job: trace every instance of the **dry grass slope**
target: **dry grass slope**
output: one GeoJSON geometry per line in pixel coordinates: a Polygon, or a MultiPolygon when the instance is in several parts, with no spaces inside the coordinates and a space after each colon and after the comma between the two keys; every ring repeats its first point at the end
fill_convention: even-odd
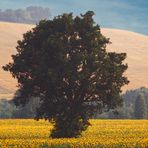
{"type": "MultiPolygon", "coordinates": [[[[126,74],[130,80],[130,84],[122,89],[124,89],[124,90],[137,88],[143,86],[144,86],[148,87],[148,61],[147,63],[148,55],[148,36],[146,36],[136,33],[123,30],[111,29],[102,29],[102,33],[107,37],[109,38],[112,43],[107,47],[109,51],[124,52],[128,53],[127,54],[127,58],[126,62],[128,63],[129,67],[129,68],[126,74]]],[[[13,95],[16,89],[17,82],[11,76],[8,72],[4,72],[1,67],[1,66],[6,64],[11,61],[11,55],[16,53],[14,52],[16,52],[15,48],[17,44],[17,40],[18,40],[22,38],[22,34],[29,30],[34,26],[30,25],[12,23],[0,22],[0,98],[11,98],[13,95]]]]}
{"type": "Polygon", "coordinates": [[[0,98],[11,98],[16,89],[16,84],[17,86],[16,80],[14,80],[8,72],[3,71],[3,69],[1,67],[6,64],[12,60],[11,57],[12,54],[15,54],[16,51],[15,48],[17,44],[17,40],[21,39],[22,38],[22,34],[31,29],[32,27],[31,25],[27,25],[21,24],[12,23],[0,22],[0,98]]]}
{"type": "Polygon", "coordinates": [[[130,81],[129,85],[124,87],[124,90],[137,88],[143,86],[148,87],[148,46],[148,36],[128,31],[123,30],[111,29],[102,29],[102,33],[107,37],[109,37],[112,43],[108,46],[108,50],[110,51],[123,52],[127,53],[127,58],[125,62],[128,63],[128,69],[126,73],[130,81]]]}

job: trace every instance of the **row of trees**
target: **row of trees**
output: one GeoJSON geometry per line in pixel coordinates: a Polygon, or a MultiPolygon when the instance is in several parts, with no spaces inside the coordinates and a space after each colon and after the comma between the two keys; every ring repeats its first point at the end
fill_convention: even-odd
{"type": "Polygon", "coordinates": [[[148,109],[147,111],[148,105],[148,89],[144,87],[141,87],[141,88],[133,90],[127,91],[124,95],[125,104],[129,109],[130,107],[132,111],[133,109],[134,114],[133,117],[136,118],[148,118],[148,109]]]}
{"type": "MultiPolygon", "coordinates": [[[[109,112],[105,112],[101,114],[98,112],[95,114],[93,118],[104,118],[131,119],[148,119],[148,89],[143,87],[138,89],[128,91],[124,94],[122,95],[123,99],[123,105],[122,107],[118,107],[116,110],[110,110],[109,112]]],[[[40,102],[39,98],[33,98],[24,106],[22,106],[16,107],[12,101],[9,101],[5,99],[0,100],[0,118],[33,118],[35,117],[36,109],[39,105],[39,101],[40,102]]]]}
{"type": "Polygon", "coordinates": [[[97,118],[112,118],[129,119],[148,119],[148,89],[143,87],[138,89],[133,90],[129,90],[124,94],[122,95],[123,101],[123,105],[122,107],[118,107],[116,110],[112,110],[108,112],[104,112],[104,113],[100,115],[96,114],[97,118]]]}
{"type": "Polygon", "coordinates": [[[15,104],[13,104],[15,103],[11,101],[11,104],[14,105],[16,109],[15,113],[14,114],[14,118],[35,118],[36,110],[39,105],[39,103],[40,99],[38,98],[31,98],[26,105],[21,106],[17,106],[17,108],[15,104]]]}
{"type": "Polygon", "coordinates": [[[12,100],[2,99],[0,99],[0,119],[18,118],[34,118],[35,116],[36,111],[36,107],[37,107],[39,103],[38,100],[40,99],[36,98],[32,98],[25,106],[20,106],[16,107],[12,100]]]}
{"type": "Polygon", "coordinates": [[[147,118],[147,106],[144,95],[143,94],[139,94],[139,95],[136,100],[135,103],[135,108],[134,112],[135,118],[139,119],[143,119],[147,118]]]}

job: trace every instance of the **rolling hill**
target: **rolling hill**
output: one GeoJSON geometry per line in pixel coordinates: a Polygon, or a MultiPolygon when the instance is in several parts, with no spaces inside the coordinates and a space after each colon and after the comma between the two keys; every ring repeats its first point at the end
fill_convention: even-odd
{"type": "Polygon", "coordinates": [[[12,23],[0,22],[0,98],[11,98],[13,95],[16,89],[17,89],[16,86],[17,85],[16,80],[13,79],[10,73],[3,71],[2,66],[10,62],[11,60],[11,55],[16,53],[16,52],[15,48],[17,44],[17,40],[21,39],[22,38],[22,34],[26,32],[26,31],[31,29],[33,27],[30,25],[26,25],[22,24],[12,23]]]}
{"type": "MultiPolygon", "coordinates": [[[[107,46],[108,50],[108,51],[125,52],[127,53],[127,58],[125,62],[128,63],[129,68],[128,69],[126,73],[130,81],[129,85],[124,87],[123,90],[132,89],[137,88],[143,86],[148,87],[148,61],[147,63],[148,57],[148,36],[128,31],[115,29],[111,29],[103,28],[102,30],[102,34],[109,38],[112,43],[107,46]]],[[[16,53],[16,52],[15,48],[17,44],[17,40],[21,39],[22,38],[22,34],[29,30],[34,26],[30,25],[13,23],[0,22],[0,98],[12,98],[12,97],[14,93],[17,88],[16,86],[17,84],[16,80],[12,78],[11,74],[7,72],[3,71],[1,67],[11,61],[11,55],[16,53]]]]}

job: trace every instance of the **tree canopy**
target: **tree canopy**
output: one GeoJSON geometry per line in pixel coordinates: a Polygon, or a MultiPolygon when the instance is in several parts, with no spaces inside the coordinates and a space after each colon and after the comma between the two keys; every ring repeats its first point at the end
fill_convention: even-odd
{"type": "Polygon", "coordinates": [[[14,100],[17,105],[27,103],[31,97],[40,97],[40,106],[37,110],[36,119],[41,119],[43,118],[53,122],[54,128],[51,135],[53,137],[76,137],[80,135],[82,131],[86,130],[89,125],[88,119],[93,115],[95,111],[99,111],[113,109],[122,103],[122,100],[120,96],[121,91],[121,87],[129,82],[124,75],[124,73],[127,68],[127,64],[122,63],[126,57],[126,53],[106,52],[106,45],[110,43],[109,39],[105,37],[101,34],[100,27],[94,22],[93,18],[94,12],[88,10],[84,15],[73,17],[72,13],[59,15],[52,20],[43,20],[34,28],[23,35],[23,40],[19,41],[18,40],[17,55],[12,55],[13,61],[2,68],[7,71],[10,71],[14,78],[18,80],[19,93],[14,100]]]}

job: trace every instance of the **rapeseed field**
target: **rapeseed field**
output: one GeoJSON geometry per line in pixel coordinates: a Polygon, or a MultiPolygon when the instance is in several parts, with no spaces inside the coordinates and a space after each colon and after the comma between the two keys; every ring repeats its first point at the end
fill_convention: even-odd
{"type": "Polygon", "coordinates": [[[13,119],[9,119],[11,120],[0,120],[0,147],[5,148],[9,147],[12,148],[49,148],[81,148],[85,147],[87,148],[112,147],[116,148],[117,147],[148,147],[148,120],[90,120],[91,126],[83,133],[81,138],[69,138],[53,139],[49,137],[50,135],[50,130],[52,129],[52,125],[48,122],[43,120],[37,121],[36,121],[32,119],[17,119],[19,120],[13,119]]]}

